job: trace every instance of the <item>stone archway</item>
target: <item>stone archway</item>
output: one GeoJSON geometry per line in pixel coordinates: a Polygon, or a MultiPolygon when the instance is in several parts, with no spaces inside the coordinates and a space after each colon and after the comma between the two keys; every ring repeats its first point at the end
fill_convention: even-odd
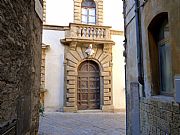
{"type": "Polygon", "coordinates": [[[89,60],[85,60],[87,61],[82,62],[79,67],[78,69],[77,86],[77,106],[78,110],[96,109],[100,109],[100,71],[98,66],[96,62],[89,60]]]}
{"type": "Polygon", "coordinates": [[[95,63],[99,68],[100,88],[100,104],[98,108],[102,110],[103,111],[113,111],[112,92],[112,78],[111,74],[112,68],[112,49],[113,41],[110,45],[110,43],[98,44],[93,44],[93,47],[94,53],[92,56],[88,57],[85,51],[88,47],[88,44],[77,42],[71,42],[67,45],[65,45],[65,55],[64,60],[65,58],[64,66],[65,72],[64,70],[65,75],[64,82],[65,82],[64,87],[64,106],[63,110],[66,112],[77,112],[78,108],[78,99],[77,95],[78,79],[77,81],[78,75],[78,68],[82,65],[80,64],[86,61],[91,61],[95,63]]]}

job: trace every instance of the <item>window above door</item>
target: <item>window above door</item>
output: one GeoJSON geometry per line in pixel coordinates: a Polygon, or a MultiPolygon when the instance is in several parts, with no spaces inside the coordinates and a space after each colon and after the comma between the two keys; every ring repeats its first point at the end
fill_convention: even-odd
{"type": "Polygon", "coordinates": [[[96,5],[94,1],[92,0],[84,0],[81,4],[81,23],[86,24],[96,24],[96,5]]]}
{"type": "Polygon", "coordinates": [[[103,23],[103,0],[74,0],[74,23],[78,23],[94,25],[102,25],[103,23]]]}

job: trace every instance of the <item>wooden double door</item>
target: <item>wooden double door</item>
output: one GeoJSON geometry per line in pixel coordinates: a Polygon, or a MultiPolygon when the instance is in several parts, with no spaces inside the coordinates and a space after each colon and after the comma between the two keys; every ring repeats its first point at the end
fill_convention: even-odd
{"type": "Polygon", "coordinates": [[[78,69],[78,77],[77,94],[77,106],[79,110],[97,109],[101,108],[100,107],[100,77],[99,73],[100,73],[98,65],[94,62],[89,60],[87,60],[80,65],[78,69]]]}

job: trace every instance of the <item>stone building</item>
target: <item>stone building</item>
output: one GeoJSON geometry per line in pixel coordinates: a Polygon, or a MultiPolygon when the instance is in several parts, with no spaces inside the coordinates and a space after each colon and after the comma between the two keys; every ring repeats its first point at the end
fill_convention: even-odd
{"type": "Polygon", "coordinates": [[[126,50],[124,54],[126,58],[126,80],[127,114],[127,134],[130,135],[152,135],[170,135],[179,135],[180,133],[180,85],[180,44],[179,46],[180,40],[179,36],[180,34],[180,1],[178,0],[124,0],[124,7],[125,31],[125,41],[124,45],[126,50]]]}
{"type": "Polygon", "coordinates": [[[110,0],[69,0],[63,1],[63,5],[59,0],[50,1],[52,0],[44,0],[44,7],[45,15],[44,13],[43,38],[43,43],[45,46],[49,46],[45,51],[43,58],[45,58],[44,69],[42,73],[42,90],[41,94],[43,98],[41,101],[44,105],[46,111],[67,111],[76,112],[77,110],[100,109],[104,111],[124,111],[125,109],[124,63],[123,52],[124,49],[123,44],[124,37],[123,36],[123,28],[122,1],[116,0],[108,1],[110,0]]]}
{"type": "Polygon", "coordinates": [[[42,22],[42,18],[41,14],[42,8],[42,0],[1,0],[0,5],[0,135],[31,135],[29,134],[36,135],[38,130],[39,112],[39,99],[40,77],[41,48],[42,22]]]}

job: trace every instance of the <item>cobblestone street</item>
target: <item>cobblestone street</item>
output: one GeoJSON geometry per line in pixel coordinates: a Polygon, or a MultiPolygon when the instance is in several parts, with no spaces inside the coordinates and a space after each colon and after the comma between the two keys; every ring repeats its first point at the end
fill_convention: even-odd
{"type": "Polygon", "coordinates": [[[45,116],[40,118],[39,135],[125,135],[125,113],[113,113],[93,112],[84,112],[72,113],[52,112],[50,113],[46,113],[43,115],[45,116]]]}

